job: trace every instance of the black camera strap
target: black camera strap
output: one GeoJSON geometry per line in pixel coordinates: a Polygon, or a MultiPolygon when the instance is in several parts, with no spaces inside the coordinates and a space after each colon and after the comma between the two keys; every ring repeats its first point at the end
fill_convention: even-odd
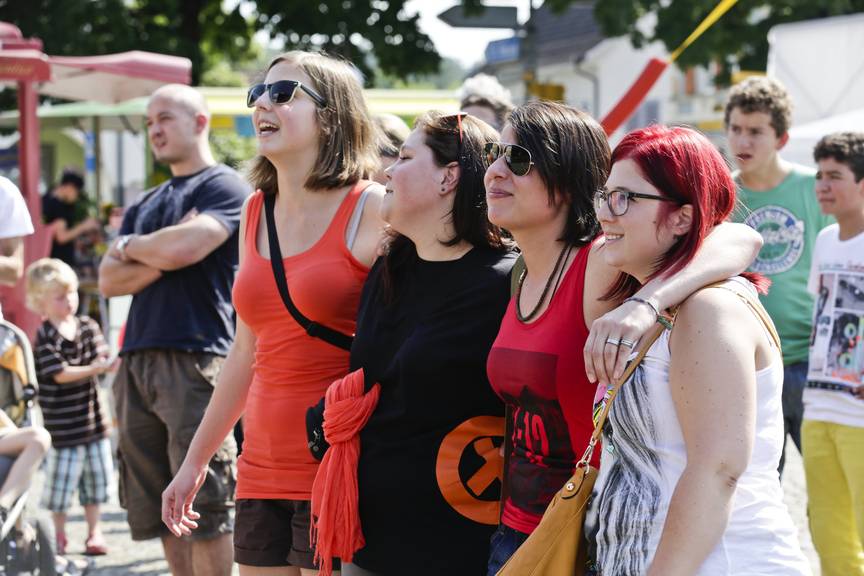
{"type": "Polygon", "coordinates": [[[275,222],[274,210],[275,206],[275,194],[265,194],[264,199],[267,230],[270,252],[270,260],[276,283],[285,306],[294,319],[306,332],[309,336],[320,339],[332,345],[345,350],[350,350],[353,341],[353,337],[323,325],[311,320],[301,313],[291,299],[286,278],[275,222]]]}

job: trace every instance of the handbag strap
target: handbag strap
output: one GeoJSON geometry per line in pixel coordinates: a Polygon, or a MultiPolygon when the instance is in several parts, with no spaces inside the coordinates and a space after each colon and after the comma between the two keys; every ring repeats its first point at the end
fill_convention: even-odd
{"type": "Polygon", "coordinates": [[[317,338],[344,350],[350,350],[353,341],[353,337],[311,320],[301,313],[291,299],[286,278],[275,222],[274,212],[275,208],[275,194],[265,194],[264,198],[271,267],[273,271],[278,289],[285,306],[293,318],[306,332],[310,337],[317,338]]]}
{"type": "Polygon", "coordinates": [[[589,465],[595,447],[601,436],[603,427],[611,407],[613,401],[621,387],[629,378],[643,359],[647,352],[663,331],[667,328],[658,322],[650,333],[640,340],[638,352],[635,358],[628,363],[623,374],[619,377],[615,383],[606,393],[605,401],[596,418],[595,427],[583,456],[577,464],[576,468],[589,465]]]}
{"type": "Polygon", "coordinates": [[[745,303],[761,322],[778,350],[782,354],[781,340],[774,324],[767,312],[756,297],[745,291],[734,288],[725,282],[709,286],[723,289],[735,294],[745,303]]]}

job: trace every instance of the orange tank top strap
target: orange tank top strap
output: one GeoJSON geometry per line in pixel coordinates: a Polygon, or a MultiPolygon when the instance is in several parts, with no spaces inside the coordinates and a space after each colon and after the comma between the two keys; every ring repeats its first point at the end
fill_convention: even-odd
{"type": "Polygon", "coordinates": [[[264,192],[260,189],[254,192],[247,205],[246,210],[246,224],[244,242],[244,247],[245,253],[257,253],[257,236],[259,223],[264,203],[264,192]]]}
{"type": "MultiPolygon", "coordinates": [[[[346,246],[346,232],[351,224],[359,223],[359,218],[353,219],[355,208],[363,195],[363,192],[374,182],[366,180],[359,180],[351,189],[343,200],[332,220],[320,243],[322,246],[335,244],[341,246],[346,246]]],[[[358,207],[362,210],[362,206],[358,207]]]]}

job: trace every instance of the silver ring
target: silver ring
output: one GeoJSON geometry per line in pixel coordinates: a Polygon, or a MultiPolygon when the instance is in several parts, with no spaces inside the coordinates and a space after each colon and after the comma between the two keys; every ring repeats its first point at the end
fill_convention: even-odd
{"type": "Polygon", "coordinates": [[[615,339],[609,336],[606,340],[606,344],[610,344],[614,346],[619,346],[621,342],[619,339],[615,339]]]}
{"type": "Polygon", "coordinates": [[[635,346],[636,342],[626,339],[622,338],[620,341],[620,344],[629,348],[633,348],[635,346]]]}

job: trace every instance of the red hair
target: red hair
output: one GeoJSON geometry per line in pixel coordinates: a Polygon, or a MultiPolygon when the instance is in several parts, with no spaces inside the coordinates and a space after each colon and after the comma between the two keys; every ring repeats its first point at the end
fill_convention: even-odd
{"type": "MultiPolygon", "coordinates": [[[[643,177],[665,196],[676,202],[661,202],[659,221],[663,222],[670,213],[686,203],[693,207],[691,228],[660,258],[648,280],[661,276],[668,276],[683,269],[693,258],[712,229],[726,220],[736,205],[736,186],[728,167],[719,151],[704,135],[691,128],[654,125],[628,133],[612,152],[612,164],[625,159],[633,160],[643,177]]],[[[606,298],[618,298],[632,295],[639,287],[638,281],[622,272],[607,294],[606,298]]],[[[770,281],[759,274],[745,273],[745,277],[753,283],[760,292],[766,292],[770,281]]]]}

